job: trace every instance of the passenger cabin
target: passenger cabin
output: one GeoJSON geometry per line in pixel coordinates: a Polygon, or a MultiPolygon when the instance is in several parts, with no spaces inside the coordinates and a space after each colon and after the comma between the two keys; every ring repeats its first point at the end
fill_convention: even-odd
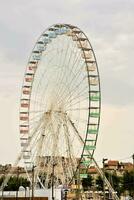
{"type": "Polygon", "coordinates": [[[28,112],[20,112],[20,120],[23,121],[28,121],[29,117],[29,116],[28,112]]]}
{"type": "Polygon", "coordinates": [[[54,31],[58,29],[52,27],[48,29],[50,31],[54,31]]]}
{"type": "Polygon", "coordinates": [[[91,59],[92,57],[92,53],[89,51],[84,51],[86,52],[82,52],[82,58],[87,59],[91,59]]]}
{"type": "Polygon", "coordinates": [[[53,27],[60,28],[64,27],[64,25],[62,24],[57,24],[53,27]]]}
{"type": "Polygon", "coordinates": [[[44,43],[46,45],[51,42],[51,38],[50,40],[48,33],[47,35],[46,33],[41,36],[43,37],[42,40],[44,43]]]}
{"type": "Polygon", "coordinates": [[[71,37],[70,36],[72,37],[76,35],[70,30],[67,32],[67,36],[71,37]]]}
{"type": "Polygon", "coordinates": [[[98,91],[91,91],[90,94],[90,100],[93,101],[99,101],[100,99],[100,92],[98,91]]]}
{"type": "Polygon", "coordinates": [[[28,95],[31,94],[31,86],[23,86],[22,91],[22,92],[24,95],[28,95]]]}
{"type": "Polygon", "coordinates": [[[20,125],[20,133],[23,134],[27,134],[29,131],[29,126],[27,125],[20,125]]]}
{"type": "Polygon", "coordinates": [[[90,85],[95,86],[99,84],[98,76],[94,75],[90,76],[92,75],[89,76],[90,85]]]}
{"type": "Polygon", "coordinates": [[[79,34],[82,33],[79,29],[75,29],[71,31],[75,34],[79,34]]]}
{"type": "Polygon", "coordinates": [[[77,41],[77,47],[82,49],[85,48],[90,48],[87,46],[89,46],[87,42],[88,41],[77,41]]]}
{"type": "Polygon", "coordinates": [[[56,35],[60,35],[63,34],[61,29],[56,29],[55,31],[56,35]]]}
{"type": "Polygon", "coordinates": [[[74,40],[72,41],[78,41],[79,37],[73,33],[72,39],[74,40]]]}
{"type": "Polygon", "coordinates": [[[96,146],[95,145],[91,146],[93,145],[85,145],[84,149],[87,150],[95,150],[96,148],[96,146]]]}
{"type": "Polygon", "coordinates": [[[21,142],[21,146],[23,147],[27,147],[28,145],[28,138],[20,138],[21,142]]]}
{"type": "Polygon", "coordinates": [[[48,36],[51,40],[51,38],[56,38],[57,35],[56,34],[54,31],[49,31],[48,36]]]}
{"type": "Polygon", "coordinates": [[[23,152],[23,158],[26,159],[30,159],[31,155],[31,151],[26,150],[24,151],[23,152]]]}
{"type": "Polygon", "coordinates": [[[90,117],[97,118],[100,116],[100,111],[99,107],[91,107],[90,110],[90,117]]]}
{"type": "Polygon", "coordinates": [[[29,63],[28,69],[30,72],[30,73],[34,74],[37,68],[37,63],[35,64],[31,64],[29,63]]]}
{"type": "Polygon", "coordinates": [[[68,26],[72,29],[77,29],[77,27],[72,25],[70,25],[68,26]]]}
{"type": "Polygon", "coordinates": [[[84,160],[80,163],[86,167],[90,165],[91,164],[91,160],[84,160]]]}
{"type": "Polygon", "coordinates": [[[68,27],[62,27],[60,28],[61,34],[65,34],[69,31],[68,27]]]}
{"type": "Polygon", "coordinates": [[[21,107],[24,108],[28,108],[30,105],[30,100],[28,99],[21,99],[21,107]]]}
{"type": "Polygon", "coordinates": [[[88,133],[89,134],[97,134],[98,130],[98,125],[96,124],[89,124],[88,133]]]}
{"type": "Polygon", "coordinates": [[[96,69],[96,64],[91,64],[93,65],[89,65],[88,64],[87,69],[89,72],[94,72],[96,69]]]}
{"type": "Polygon", "coordinates": [[[45,50],[46,48],[44,45],[43,41],[38,41],[36,45],[37,49],[37,50],[41,52],[45,50]]]}
{"type": "Polygon", "coordinates": [[[28,82],[32,82],[34,78],[34,74],[32,73],[26,73],[25,76],[25,81],[28,82]]]}
{"type": "Polygon", "coordinates": [[[41,59],[41,55],[40,51],[36,51],[36,50],[32,52],[32,59],[38,61],[41,59]]]}
{"type": "Polygon", "coordinates": [[[93,63],[86,63],[87,69],[88,71],[92,72],[96,70],[96,63],[95,62],[93,63]]]}

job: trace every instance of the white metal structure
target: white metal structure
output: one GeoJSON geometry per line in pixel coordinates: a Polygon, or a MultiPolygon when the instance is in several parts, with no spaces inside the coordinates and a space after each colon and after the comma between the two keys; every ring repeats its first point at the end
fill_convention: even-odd
{"type": "Polygon", "coordinates": [[[52,175],[54,174],[54,181],[55,185],[64,184],[68,184],[74,175],[80,161],[83,165],[88,166],[90,165],[96,145],[100,116],[100,87],[98,69],[93,49],[86,35],[77,27],[65,24],[57,24],[52,26],[42,33],[37,41],[32,51],[26,70],[23,83],[20,107],[20,138],[24,161],[26,168],[31,168],[35,164],[35,181],[40,175],[40,179],[45,176],[45,180],[42,180],[45,187],[51,186],[52,175]],[[79,138],[75,131],[76,128],[84,141],[84,145],[80,143],[79,138]],[[88,155],[86,154],[87,149],[90,153],[91,157],[87,159],[88,155]]]}

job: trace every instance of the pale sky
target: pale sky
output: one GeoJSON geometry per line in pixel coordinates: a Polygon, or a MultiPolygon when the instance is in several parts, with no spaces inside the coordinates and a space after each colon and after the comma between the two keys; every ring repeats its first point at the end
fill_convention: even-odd
{"type": "Polygon", "coordinates": [[[132,160],[130,157],[134,152],[134,81],[133,77],[134,71],[133,63],[134,53],[134,0],[69,0],[28,0],[0,0],[0,114],[0,163],[13,163],[20,149],[19,132],[19,101],[22,82],[24,73],[28,58],[36,40],[43,31],[52,24],[61,23],[69,23],[77,26],[83,30],[89,38],[94,49],[97,58],[101,80],[102,102],[102,108],[100,129],[99,136],[97,143],[97,148],[95,154],[95,158],[101,162],[102,158],[114,159],[118,159],[122,161],[132,160]]]}

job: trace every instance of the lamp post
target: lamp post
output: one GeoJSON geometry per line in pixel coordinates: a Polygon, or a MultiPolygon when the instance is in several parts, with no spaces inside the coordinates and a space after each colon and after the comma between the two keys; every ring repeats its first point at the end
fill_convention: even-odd
{"type": "MultiPolygon", "coordinates": [[[[134,154],[132,155],[133,163],[133,171],[134,169],[134,154]]],[[[134,183],[134,178],[133,180],[133,185],[134,183]]],[[[134,191],[133,193],[133,198],[134,196],[134,191]]]]}
{"type": "Polygon", "coordinates": [[[5,199],[4,198],[4,188],[9,185],[5,184],[5,186],[2,182],[2,193],[1,200],[5,199]]]}
{"type": "Polygon", "coordinates": [[[2,191],[1,200],[3,200],[4,194],[4,189],[5,187],[4,182],[6,170],[4,168],[3,170],[3,178],[2,187],[2,191]]]}
{"type": "Polygon", "coordinates": [[[4,185],[2,185],[2,191],[1,200],[3,200],[4,192],[4,185]]]}
{"type": "Polygon", "coordinates": [[[77,170],[77,195],[76,195],[78,200],[79,200],[80,190],[80,165],[77,170]]]}
{"type": "Polygon", "coordinates": [[[132,155],[133,163],[133,169],[134,167],[134,154],[132,155]]]}
{"type": "Polygon", "coordinates": [[[16,196],[16,200],[18,199],[18,195],[19,183],[19,173],[21,168],[19,167],[17,167],[17,183],[16,196]]]}
{"type": "Polygon", "coordinates": [[[3,183],[2,184],[2,191],[1,200],[3,200],[4,194],[4,187],[5,187],[3,183]]]}
{"type": "Polygon", "coordinates": [[[54,173],[55,173],[54,169],[56,165],[55,161],[54,163],[53,161],[52,168],[52,200],[54,200],[54,173]]]}
{"type": "Polygon", "coordinates": [[[103,166],[103,199],[105,200],[106,199],[105,196],[105,161],[109,160],[104,158],[103,158],[102,162],[103,166]]]}
{"type": "Polygon", "coordinates": [[[32,200],[34,199],[34,171],[36,170],[34,170],[36,166],[34,165],[33,164],[32,171],[32,200]]]}

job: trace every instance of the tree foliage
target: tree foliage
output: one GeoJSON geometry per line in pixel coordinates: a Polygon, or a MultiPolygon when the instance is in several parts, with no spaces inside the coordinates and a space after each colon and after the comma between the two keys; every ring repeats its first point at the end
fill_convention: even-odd
{"type": "MultiPolygon", "coordinates": [[[[10,179],[9,179],[7,184],[4,188],[5,191],[17,191],[21,185],[22,186],[25,188],[30,186],[30,183],[26,178],[14,176],[11,176],[10,179]]],[[[2,185],[3,181],[5,178],[3,175],[0,179],[0,185],[2,185]]]]}
{"type": "Polygon", "coordinates": [[[83,178],[82,181],[82,185],[84,189],[85,190],[86,190],[93,185],[93,180],[92,176],[88,174],[88,177],[87,178],[83,178]]]}
{"type": "Polygon", "coordinates": [[[98,176],[96,180],[96,187],[98,191],[102,191],[103,189],[103,181],[101,177],[102,176],[98,176]]]}
{"type": "MultiPolygon", "coordinates": [[[[121,189],[120,182],[121,181],[120,177],[115,174],[117,173],[110,173],[106,172],[105,175],[108,180],[115,191],[117,191],[118,195],[119,194],[121,193],[121,189]]],[[[98,191],[103,191],[103,180],[99,175],[96,180],[96,187],[98,191]]]]}
{"type": "Polygon", "coordinates": [[[122,185],[123,191],[129,191],[129,194],[134,197],[134,170],[129,172],[127,171],[125,172],[122,179],[122,185]]]}

